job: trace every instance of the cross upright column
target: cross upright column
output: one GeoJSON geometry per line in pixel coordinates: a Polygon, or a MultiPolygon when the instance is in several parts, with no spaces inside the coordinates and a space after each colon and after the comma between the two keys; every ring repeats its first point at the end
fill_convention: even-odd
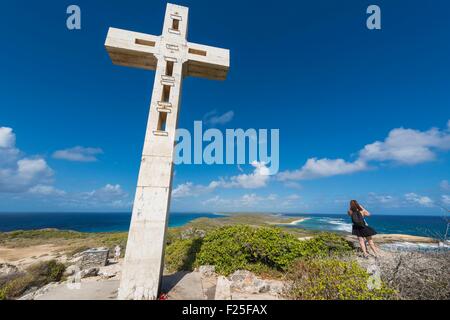
{"type": "Polygon", "coordinates": [[[229,50],[217,48],[187,42],[188,16],[188,8],[168,3],[165,16],[162,36],[155,36],[118,29],[110,28],[105,45],[112,60],[115,64],[152,70],[156,71],[151,103],[132,215],[118,298],[123,299],[146,300],[156,299],[160,290],[163,267],[164,250],[172,186],[173,164],[173,157],[182,83],[184,77],[190,76],[221,80],[225,79],[229,66],[229,50]]]}
{"type": "Polygon", "coordinates": [[[159,44],[159,53],[155,55],[157,59],[157,64],[148,123],[138,181],[133,208],[133,212],[119,292],[119,299],[156,299],[161,285],[161,276],[163,272],[163,258],[170,203],[173,163],[174,144],[178,118],[179,98],[180,100],[183,72],[183,58],[182,53],[187,45],[186,40],[188,9],[184,7],[170,6],[166,12],[163,31],[159,44]]]}

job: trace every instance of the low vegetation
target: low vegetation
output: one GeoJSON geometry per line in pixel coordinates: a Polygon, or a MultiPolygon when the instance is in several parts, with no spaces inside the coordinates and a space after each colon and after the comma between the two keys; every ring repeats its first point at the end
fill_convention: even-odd
{"type": "Polygon", "coordinates": [[[354,261],[348,261],[329,258],[319,258],[317,259],[302,259],[297,261],[289,270],[288,277],[292,284],[291,288],[287,294],[288,298],[300,300],[373,300],[396,299],[397,297],[395,290],[389,288],[383,282],[375,283],[373,287],[369,287],[369,274],[354,261]]]}
{"type": "Polygon", "coordinates": [[[301,241],[289,233],[274,227],[252,227],[245,225],[235,225],[222,227],[211,231],[202,239],[198,238],[173,241],[167,248],[166,259],[166,265],[170,271],[191,270],[194,266],[205,265],[215,265],[216,271],[221,274],[228,275],[239,269],[249,270],[258,273],[269,271],[286,271],[295,260],[303,257],[320,256],[327,256],[351,252],[351,246],[341,237],[333,234],[323,233],[309,240],[301,241]]]}
{"type": "Polygon", "coordinates": [[[199,251],[202,244],[202,239],[198,238],[192,239],[184,239],[175,241],[167,247],[165,254],[165,266],[168,271],[172,272],[181,271],[192,271],[194,268],[195,262],[199,251]]]}
{"type": "Polygon", "coordinates": [[[244,269],[256,272],[269,268],[278,271],[286,271],[293,261],[302,257],[322,255],[326,255],[331,251],[343,251],[350,250],[350,246],[335,248],[328,247],[328,238],[332,236],[327,234],[322,234],[310,240],[305,241],[301,241],[292,235],[278,228],[272,227],[263,227],[255,228],[245,225],[232,226],[224,227],[211,232],[203,239],[203,243],[197,257],[197,265],[208,264],[215,265],[217,272],[222,274],[227,275],[239,269],[244,269]]]}
{"type": "Polygon", "coordinates": [[[89,233],[51,229],[44,229],[40,230],[29,230],[25,231],[21,230],[17,231],[0,233],[0,245],[11,248],[17,248],[49,244],[56,247],[60,247],[62,252],[64,252],[70,255],[83,251],[85,249],[95,247],[107,247],[111,248],[118,244],[124,248],[126,246],[127,236],[127,232],[93,233],[89,233]]]}
{"type": "Polygon", "coordinates": [[[53,260],[49,261],[41,262],[31,266],[24,272],[14,274],[0,279],[0,300],[11,299],[16,298],[24,294],[28,290],[34,287],[40,287],[53,282],[59,282],[63,278],[63,274],[65,270],[65,265],[53,260]]]}
{"type": "Polygon", "coordinates": [[[342,236],[330,233],[320,233],[308,240],[301,241],[291,234],[275,227],[268,227],[241,225],[232,225],[210,230],[204,238],[178,239],[172,238],[166,252],[166,267],[170,271],[192,270],[195,266],[206,265],[214,265],[217,273],[224,275],[228,275],[239,269],[251,271],[261,275],[282,275],[293,285],[286,294],[289,299],[306,299],[310,300],[341,299],[369,300],[380,299],[397,299],[396,291],[391,289],[381,282],[370,290],[368,285],[369,274],[352,259],[353,248],[342,236]]]}

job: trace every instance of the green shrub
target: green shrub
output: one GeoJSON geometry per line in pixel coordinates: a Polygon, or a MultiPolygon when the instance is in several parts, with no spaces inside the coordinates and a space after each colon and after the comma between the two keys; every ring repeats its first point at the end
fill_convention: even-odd
{"type": "Polygon", "coordinates": [[[23,274],[17,277],[16,277],[10,281],[0,288],[0,300],[4,300],[9,299],[20,296],[28,289],[34,286],[34,279],[32,275],[28,274],[23,274]]]}
{"type": "Polygon", "coordinates": [[[222,274],[227,275],[239,269],[244,269],[256,272],[264,271],[268,269],[282,271],[286,270],[292,262],[301,257],[316,256],[326,256],[351,251],[350,245],[341,237],[337,235],[327,233],[323,233],[310,240],[304,241],[300,241],[292,235],[277,228],[260,227],[256,228],[244,225],[236,225],[234,226],[228,226],[217,229],[208,233],[204,239],[200,251],[197,256],[196,265],[203,265],[208,264],[215,265],[217,272],[222,274]]]}
{"type": "Polygon", "coordinates": [[[311,257],[313,256],[318,257],[325,257],[335,255],[340,255],[348,253],[352,251],[352,247],[350,243],[341,236],[333,233],[322,232],[317,235],[311,239],[302,242],[302,256],[311,257]]]}
{"type": "Polygon", "coordinates": [[[252,256],[252,251],[251,246],[253,242],[253,228],[246,226],[228,226],[209,232],[203,240],[203,244],[197,256],[196,265],[215,265],[216,272],[227,275],[238,269],[251,269],[249,265],[252,260],[256,260],[252,256]]]}
{"type": "Polygon", "coordinates": [[[382,283],[371,291],[368,286],[369,274],[354,261],[344,261],[333,259],[309,258],[311,259],[301,259],[292,265],[288,274],[288,279],[292,281],[292,286],[288,294],[291,299],[308,300],[371,300],[392,299],[396,299],[396,292],[382,283]]]}
{"type": "Polygon", "coordinates": [[[201,246],[202,240],[198,238],[194,239],[177,240],[173,241],[169,246],[168,244],[165,254],[165,265],[168,271],[172,272],[181,271],[192,271],[194,267],[194,263],[201,246]]]}
{"type": "Polygon", "coordinates": [[[32,287],[41,287],[52,282],[59,282],[62,278],[66,266],[54,260],[41,262],[31,266],[27,269],[25,273],[18,274],[12,278],[2,286],[0,288],[0,300],[16,298],[20,296],[32,287]]]}
{"type": "Polygon", "coordinates": [[[301,257],[319,256],[324,257],[331,255],[340,254],[351,251],[350,245],[340,236],[329,233],[322,233],[307,241],[300,241],[291,234],[274,227],[252,227],[244,225],[227,226],[211,231],[202,239],[197,238],[181,240],[173,238],[167,247],[165,261],[165,265],[168,271],[192,270],[195,266],[206,265],[215,265],[217,273],[228,275],[239,269],[243,269],[259,273],[274,273],[287,270],[291,263],[301,257]]]}

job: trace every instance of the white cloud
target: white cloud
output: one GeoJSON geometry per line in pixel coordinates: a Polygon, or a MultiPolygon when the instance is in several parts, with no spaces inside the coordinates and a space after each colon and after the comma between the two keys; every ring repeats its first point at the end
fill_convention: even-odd
{"type": "Polygon", "coordinates": [[[6,127],[0,127],[0,148],[14,148],[16,139],[15,135],[13,132],[12,128],[6,127]]]}
{"type": "Polygon", "coordinates": [[[90,192],[89,192],[83,194],[88,198],[97,200],[102,201],[109,201],[114,198],[126,196],[126,193],[119,184],[108,184],[103,187],[99,189],[94,190],[90,192]]]}
{"type": "Polygon", "coordinates": [[[380,203],[384,204],[389,203],[391,203],[395,201],[395,198],[393,196],[387,195],[372,195],[374,199],[380,203]]]}
{"type": "Polygon", "coordinates": [[[274,194],[269,194],[269,197],[268,195],[267,200],[272,201],[274,201],[278,199],[278,195],[274,194]]]}
{"type": "Polygon", "coordinates": [[[15,147],[16,137],[12,129],[7,127],[0,127],[0,171],[2,167],[16,163],[20,155],[20,151],[15,147]]]}
{"type": "Polygon", "coordinates": [[[203,205],[209,208],[223,209],[228,210],[239,210],[243,208],[250,209],[266,208],[271,202],[273,206],[273,204],[279,197],[275,194],[271,194],[267,196],[260,196],[255,193],[248,193],[250,194],[245,194],[237,198],[223,198],[217,195],[202,202],[203,205]]]}
{"type": "Polygon", "coordinates": [[[381,205],[379,206],[390,208],[397,208],[403,206],[402,201],[400,201],[398,197],[390,195],[384,194],[377,194],[371,191],[368,195],[367,200],[366,200],[368,204],[381,205]]]}
{"type": "Polygon", "coordinates": [[[293,181],[285,181],[283,184],[286,188],[297,189],[299,190],[302,189],[302,185],[300,183],[293,181]]]}
{"type": "Polygon", "coordinates": [[[21,158],[21,154],[20,150],[16,148],[16,136],[11,128],[4,127],[0,127],[0,192],[9,193],[21,193],[26,192],[31,188],[37,185],[42,185],[49,184],[53,175],[53,172],[44,159],[40,157],[35,157],[21,158]]]}
{"type": "Polygon", "coordinates": [[[425,207],[430,207],[434,205],[434,203],[432,199],[426,196],[422,196],[415,193],[408,193],[404,195],[407,202],[418,204],[425,207]]]}
{"type": "Polygon", "coordinates": [[[450,205],[450,195],[442,195],[441,198],[442,203],[444,203],[446,205],[450,205]]]}
{"type": "Polygon", "coordinates": [[[51,182],[51,177],[53,176],[53,172],[44,159],[40,158],[31,159],[29,158],[25,158],[19,160],[13,165],[0,168],[0,192],[13,193],[18,193],[25,192],[30,188],[38,184],[47,184],[51,182]]]}
{"type": "Polygon", "coordinates": [[[63,160],[78,162],[94,162],[98,160],[96,155],[102,154],[103,150],[99,148],[94,148],[77,146],[69,149],[55,151],[53,154],[53,158],[63,160]]]}
{"type": "Polygon", "coordinates": [[[264,200],[264,198],[258,196],[254,193],[250,194],[245,194],[237,201],[244,207],[253,207],[257,205],[260,202],[264,200]]]}
{"type": "MultiPolygon", "coordinates": [[[[67,208],[102,208],[106,207],[117,208],[129,208],[133,203],[128,199],[128,195],[119,184],[108,184],[101,188],[88,192],[68,192],[58,189],[52,185],[53,171],[42,157],[24,157],[18,148],[16,148],[16,136],[11,128],[0,127],[0,193],[20,193],[24,195],[17,196],[17,199],[24,199],[24,196],[34,196],[45,200],[50,197],[55,206],[59,206],[67,208]]],[[[101,150],[92,148],[80,148],[82,149],[72,148],[86,155],[100,154],[101,150]]]]}
{"type": "Polygon", "coordinates": [[[355,172],[362,171],[367,169],[367,164],[361,161],[349,162],[342,159],[322,159],[312,158],[307,160],[306,164],[302,168],[298,170],[282,172],[278,174],[277,178],[282,181],[293,180],[305,180],[340,175],[353,173],[355,172]]]}
{"type": "Polygon", "coordinates": [[[217,110],[213,110],[213,111],[207,113],[203,118],[204,123],[211,126],[222,125],[223,125],[230,122],[234,117],[234,111],[229,111],[221,115],[217,114],[217,110]]]}
{"type": "Polygon", "coordinates": [[[298,207],[300,197],[297,195],[292,195],[284,197],[280,197],[279,195],[273,193],[266,196],[259,195],[255,193],[247,193],[234,199],[234,197],[228,198],[224,198],[218,195],[201,202],[203,206],[208,208],[210,210],[237,211],[245,209],[247,211],[258,211],[265,212],[273,210],[286,209],[298,207]]]}
{"type": "Polygon", "coordinates": [[[450,150],[450,119],[446,129],[441,130],[434,128],[427,131],[422,131],[410,129],[398,128],[391,130],[384,141],[379,141],[366,145],[363,149],[358,152],[358,158],[353,162],[349,162],[343,159],[329,159],[325,158],[321,159],[313,158],[308,159],[302,168],[296,170],[280,172],[277,177],[281,181],[314,179],[339,175],[350,174],[361,171],[370,170],[370,162],[391,162],[399,164],[403,164],[412,165],[435,160],[437,156],[437,152],[450,150]]]}
{"type": "Polygon", "coordinates": [[[222,199],[217,195],[212,198],[210,198],[204,201],[202,201],[202,204],[205,206],[217,205],[217,204],[225,202],[226,201],[222,199]]]}
{"type": "Polygon", "coordinates": [[[242,174],[235,176],[230,177],[229,181],[221,181],[217,183],[227,188],[241,187],[247,189],[253,189],[265,187],[270,178],[270,171],[264,163],[254,161],[251,165],[255,168],[252,174],[242,174]]]}
{"type": "Polygon", "coordinates": [[[116,209],[130,209],[132,205],[132,201],[129,200],[129,196],[127,192],[123,190],[119,184],[107,184],[103,187],[86,192],[67,192],[48,185],[37,185],[29,189],[27,193],[29,195],[38,197],[43,200],[51,199],[54,206],[57,206],[72,210],[99,209],[109,208],[116,209]]]}
{"type": "Polygon", "coordinates": [[[219,186],[218,182],[214,181],[207,185],[194,184],[191,182],[187,182],[179,185],[174,189],[172,191],[172,197],[175,199],[189,197],[196,197],[203,194],[209,193],[213,191],[219,186]]]}
{"type": "Polygon", "coordinates": [[[46,185],[37,185],[29,189],[29,193],[36,195],[51,196],[53,195],[60,196],[66,195],[66,192],[62,190],[60,190],[52,186],[46,185]]]}
{"type": "Polygon", "coordinates": [[[172,190],[172,197],[175,198],[180,198],[190,196],[192,195],[192,191],[191,190],[193,186],[193,184],[192,182],[188,182],[183,184],[178,185],[175,189],[172,190]]]}
{"type": "Polygon", "coordinates": [[[78,194],[73,194],[69,195],[66,199],[68,203],[79,207],[88,208],[101,208],[105,207],[118,208],[128,208],[132,206],[132,202],[128,198],[128,193],[122,189],[122,187],[118,184],[106,184],[104,187],[87,192],[83,192],[78,194]]]}
{"type": "Polygon", "coordinates": [[[296,194],[294,194],[287,196],[286,199],[289,200],[299,200],[300,198],[300,196],[296,194]]]}
{"type": "Polygon", "coordinates": [[[298,207],[299,203],[299,200],[302,198],[298,195],[296,194],[292,194],[287,196],[282,199],[281,200],[278,205],[279,205],[280,208],[286,209],[290,209],[296,207],[298,207]]]}
{"type": "Polygon", "coordinates": [[[208,185],[194,184],[192,182],[188,182],[178,185],[172,192],[172,197],[175,199],[196,196],[212,192],[218,188],[232,188],[255,189],[265,187],[270,179],[270,172],[265,164],[256,161],[251,164],[255,168],[252,174],[241,174],[236,176],[232,176],[228,178],[222,178],[218,180],[211,181],[208,185]]]}
{"type": "Polygon", "coordinates": [[[450,185],[448,181],[446,180],[442,180],[440,183],[440,187],[444,190],[450,190],[450,185]]]}
{"type": "Polygon", "coordinates": [[[434,128],[423,132],[418,130],[399,128],[390,131],[387,138],[383,142],[377,141],[364,147],[360,152],[360,159],[364,161],[391,161],[402,164],[407,164],[411,165],[435,160],[437,151],[441,150],[445,151],[450,149],[450,134],[446,131],[434,128]]]}

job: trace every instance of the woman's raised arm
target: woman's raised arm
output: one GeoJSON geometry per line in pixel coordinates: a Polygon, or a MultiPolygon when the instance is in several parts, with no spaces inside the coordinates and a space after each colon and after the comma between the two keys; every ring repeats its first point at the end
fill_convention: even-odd
{"type": "Polygon", "coordinates": [[[363,210],[362,209],[362,214],[365,216],[370,216],[371,215],[369,211],[365,209],[362,205],[360,205],[363,210]]]}

